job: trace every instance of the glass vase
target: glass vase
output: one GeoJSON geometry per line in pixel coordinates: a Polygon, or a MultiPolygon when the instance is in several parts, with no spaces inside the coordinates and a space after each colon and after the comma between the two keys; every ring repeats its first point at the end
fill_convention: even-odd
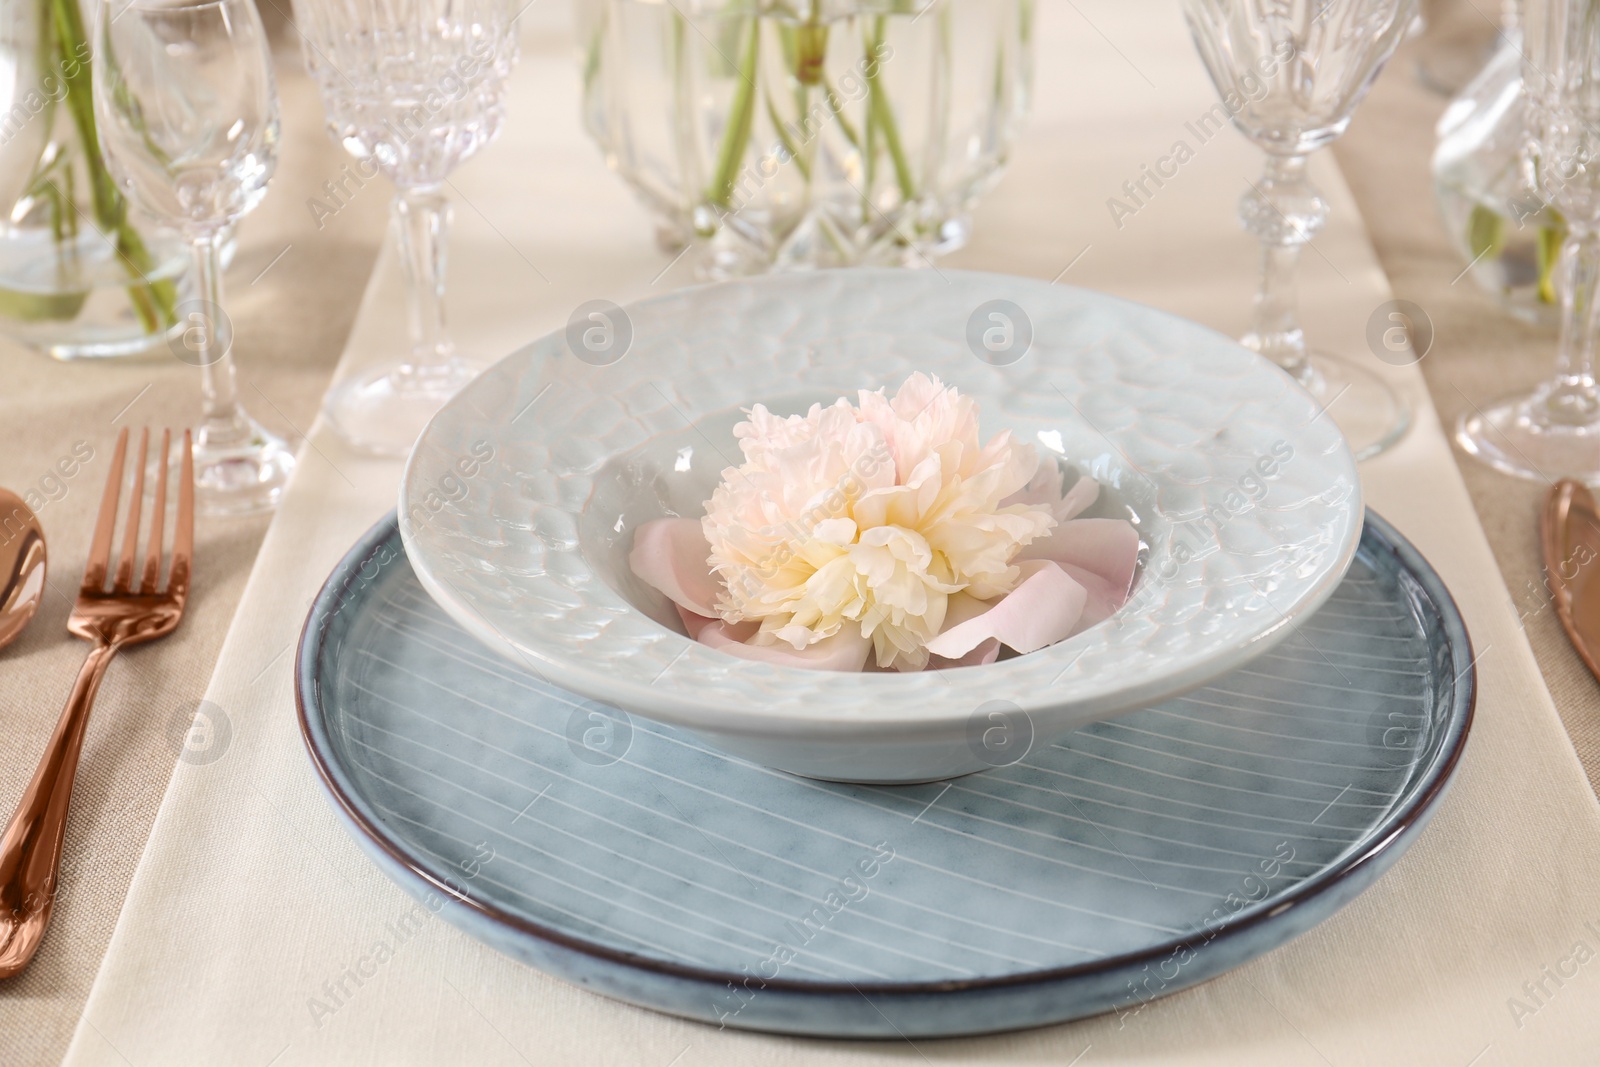
{"type": "Polygon", "coordinates": [[[713,279],[772,270],[855,265],[921,265],[966,243],[973,202],[997,181],[1030,100],[1032,0],[800,0],[788,4],[741,0],[577,0],[585,125],[616,170],[657,215],[659,243],[674,254],[692,245],[698,275],[713,279]]]}
{"type": "Polygon", "coordinates": [[[61,359],[98,358],[138,355],[161,347],[179,331],[176,308],[186,299],[187,249],[175,236],[133,215],[102,161],[94,124],[88,38],[89,14],[74,0],[6,0],[6,13],[0,16],[0,64],[9,61],[16,76],[8,91],[12,108],[0,115],[0,332],[61,359]]]}
{"type": "Polygon", "coordinates": [[[1567,226],[1560,213],[1548,206],[1537,188],[1528,146],[1520,32],[1514,30],[1501,43],[1488,64],[1452,102],[1438,124],[1439,141],[1433,159],[1436,198],[1446,229],[1474,282],[1496,297],[1511,314],[1525,321],[1554,328],[1560,313],[1557,266],[1567,226]]]}

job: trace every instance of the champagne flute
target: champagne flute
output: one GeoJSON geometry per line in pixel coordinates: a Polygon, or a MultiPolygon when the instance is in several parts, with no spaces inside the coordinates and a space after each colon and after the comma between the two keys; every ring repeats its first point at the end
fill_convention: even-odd
{"type": "Polygon", "coordinates": [[[330,392],[324,409],[332,425],[349,444],[374,454],[405,456],[436,410],[481,369],[457,355],[444,323],[444,274],[450,203],[442,188],[451,171],[495,139],[504,120],[504,84],[517,56],[512,0],[295,0],[294,6],[308,68],[319,87],[331,136],[357,158],[366,173],[383,172],[398,188],[392,211],[407,291],[410,353],[399,365],[346,381],[330,392]]]}
{"type": "Polygon", "coordinates": [[[180,322],[188,324],[173,352],[202,371],[203,420],[194,441],[195,483],[201,508],[211,514],[244,514],[275,508],[292,472],[295,458],[282,440],[261,427],[239,406],[232,354],[232,325],[224,312],[218,236],[262,201],[275,166],[279,134],[278,104],[267,40],[253,0],[108,0],[100,6],[93,61],[93,99],[100,143],[110,174],[131,201],[148,214],[180,231],[192,247],[197,297],[176,308],[180,322]]]}
{"type": "Polygon", "coordinates": [[[1278,363],[1319,401],[1343,432],[1358,459],[1371,458],[1399,439],[1411,422],[1408,406],[1376,374],[1356,364],[1309,349],[1299,320],[1295,278],[1301,253],[1325,224],[1328,206],[1306,175],[1308,154],[1338,138],[1415,15],[1416,0],[1184,0],[1186,17],[1203,61],[1223,101],[1212,111],[1219,126],[1223,115],[1268,155],[1264,176],[1245,191],[1239,209],[1242,225],[1262,242],[1263,269],[1253,322],[1241,342],[1278,363]]]}
{"type": "Polygon", "coordinates": [[[1538,186],[1549,204],[1565,218],[1567,230],[1557,265],[1562,314],[1554,375],[1530,393],[1508,397],[1483,407],[1475,405],[1458,421],[1456,437],[1463,450],[1505,473],[1542,481],[1571,478],[1590,483],[1600,482],[1600,396],[1595,375],[1597,289],[1600,285],[1600,25],[1590,0],[1527,0],[1524,10],[1524,88],[1528,104],[1528,159],[1538,186]]]}

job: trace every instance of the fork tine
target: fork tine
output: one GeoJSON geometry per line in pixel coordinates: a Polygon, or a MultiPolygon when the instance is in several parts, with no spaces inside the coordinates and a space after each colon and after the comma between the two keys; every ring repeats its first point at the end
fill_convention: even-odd
{"type": "Polygon", "coordinates": [[[103,593],[109,563],[109,558],[120,492],[128,435],[128,428],[123,428],[119,434],[112,459],[88,558],[82,588],[85,593],[103,593]]]}
{"type": "Polygon", "coordinates": [[[113,591],[117,593],[130,593],[133,573],[137,557],[137,541],[141,520],[145,470],[148,453],[149,431],[147,427],[142,429],[134,471],[134,478],[130,494],[130,504],[125,526],[123,542],[115,572],[113,591]]]}
{"type": "Polygon", "coordinates": [[[194,474],[191,430],[186,429],[183,436],[177,510],[174,526],[174,544],[168,586],[169,595],[184,596],[188,587],[193,546],[194,510],[194,474]]]}
{"type": "Polygon", "coordinates": [[[162,559],[165,511],[170,457],[170,429],[164,429],[158,455],[158,472],[146,560],[139,592],[143,595],[155,594],[162,559]]]}

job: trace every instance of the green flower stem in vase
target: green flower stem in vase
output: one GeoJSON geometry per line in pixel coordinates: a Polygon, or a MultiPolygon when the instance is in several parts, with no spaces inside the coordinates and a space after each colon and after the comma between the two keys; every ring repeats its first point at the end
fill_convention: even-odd
{"type": "Polygon", "coordinates": [[[676,254],[688,242],[699,254],[690,261],[702,277],[715,278],[773,270],[866,264],[920,265],[965,243],[970,205],[995,182],[1028,100],[1028,6],[1020,0],[804,0],[782,8],[732,0],[685,6],[642,0],[578,0],[585,123],[616,169],[657,214],[664,247],[676,254]]]}
{"type": "Polygon", "coordinates": [[[1433,159],[1435,193],[1445,226],[1472,282],[1495,296],[1506,310],[1520,319],[1554,328],[1559,312],[1558,272],[1559,253],[1568,231],[1565,217],[1546,202],[1539,189],[1537,157],[1530,154],[1525,98],[1521,83],[1523,53],[1521,37],[1501,42],[1486,67],[1451,104],[1433,159]]]}
{"type": "Polygon", "coordinates": [[[736,182],[749,145],[755,108],[756,80],[758,69],[761,17],[750,16],[747,27],[741,35],[743,39],[737,70],[739,81],[728,117],[715,173],[707,193],[707,199],[713,205],[726,209],[731,207],[736,182]]]}
{"type": "Polygon", "coordinates": [[[868,116],[869,138],[871,131],[881,130],[885,147],[892,162],[896,181],[903,198],[908,201],[916,199],[916,189],[901,141],[893,110],[882,80],[881,60],[887,54],[885,38],[885,16],[874,16],[872,33],[866,42],[862,68],[868,91],[868,116]]]}
{"type": "Polygon", "coordinates": [[[155,344],[176,322],[183,262],[168,248],[157,249],[135,221],[101,154],[97,135],[87,25],[78,0],[20,0],[38,5],[38,109],[26,119],[50,130],[21,200],[10,212],[10,225],[0,239],[0,315],[6,332],[64,358],[134,354],[155,344]]]}
{"type": "MultiPolygon", "coordinates": [[[[885,15],[870,18],[871,30],[863,36],[864,51],[860,70],[866,89],[864,170],[866,177],[861,193],[863,224],[872,222],[872,194],[880,154],[888,153],[897,186],[904,202],[916,200],[916,185],[904,151],[891,102],[881,77],[881,59],[888,54],[885,15]]],[[[706,200],[723,211],[733,210],[736,188],[750,149],[759,73],[761,29],[765,16],[750,15],[737,68],[739,78],[706,200]]],[[[810,20],[798,27],[772,21],[786,60],[787,73],[794,83],[797,116],[809,115],[810,88],[822,84],[830,29],[818,21],[818,9],[814,8],[810,20]]],[[[785,155],[783,162],[795,165],[810,192],[811,172],[808,157],[811,142],[797,143],[796,133],[807,134],[805,124],[790,122],[780,115],[770,93],[764,93],[766,114],[785,155]]],[[[850,127],[838,94],[829,89],[829,110],[849,142],[861,151],[863,142],[850,127]]]]}
{"type": "Polygon", "coordinates": [[[127,202],[115,186],[99,150],[93,106],[92,75],[87,60],[89,48],[78,0],[46,0],[52,10],[57,44],[56,54],[67,85],[66,101],[79,138],[82,159],[90,181],[93,210],[96,222],[108,239],[112,237],[131,279],[128,291],[146,331],[152,333],[176,323],[176,286],[171,280],[150,280],[155,264],[145,242],[128,218],[127,202]]]}

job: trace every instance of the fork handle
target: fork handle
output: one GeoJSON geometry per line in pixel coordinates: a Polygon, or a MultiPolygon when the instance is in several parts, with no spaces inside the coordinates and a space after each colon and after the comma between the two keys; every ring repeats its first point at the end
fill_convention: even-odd
{"type": "Polygon", "coordinates": [[[42,942],[58,889],[58,877],[74,779],[92,705],[108,665],[119,648],[115,643],[96,643],[86,658],[46,750],[0,842],[0,979],[12,976],[25,969],[42,942]]]}

